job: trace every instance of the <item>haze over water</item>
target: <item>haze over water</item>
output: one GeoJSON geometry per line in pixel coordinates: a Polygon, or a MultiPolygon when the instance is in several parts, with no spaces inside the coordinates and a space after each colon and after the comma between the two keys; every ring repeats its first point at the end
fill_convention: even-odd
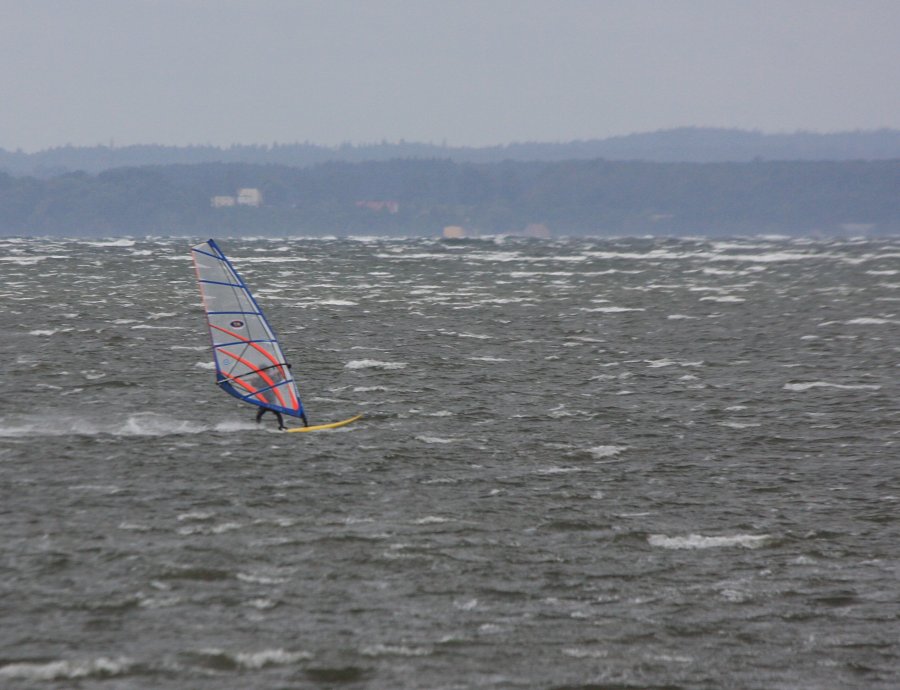
{"type": "Polygon", "coordinates": [[[481,240],[460,242],[364,238],[353,240],[219,240],[267,313],[291,361],[312,424],[364,413],[365,420],[335,432],[284,435],[253,423],[253,410],[217,390],[187,239],[113,240],[0,239],[3,374],[0,384],[0,686],[15,688],[592,688],[894,688],[897,682],[898,559],[898,344],[900,340],[900,241],[886,240],[682,239],[481,240]]]}

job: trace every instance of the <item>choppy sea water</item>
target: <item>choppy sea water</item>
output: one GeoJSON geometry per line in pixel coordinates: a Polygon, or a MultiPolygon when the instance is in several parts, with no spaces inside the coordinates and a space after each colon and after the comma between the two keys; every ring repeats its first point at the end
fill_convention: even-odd
{"type": "Polygon", "coordinates": [[[187,239],[68,241],[49,239],[0,239],[0,357],[0,687],[147,688],[894,688],[899,683],[900,504],[900,240],[489,240],[454,243],[369,238],[353,240],[220,240],[273,322],[293,365],[312,424],[364,413],[366,419],[345,429],[315,434],[280,434],[271,418],[258,428],[252,410],[216,389],[187,239]]]}

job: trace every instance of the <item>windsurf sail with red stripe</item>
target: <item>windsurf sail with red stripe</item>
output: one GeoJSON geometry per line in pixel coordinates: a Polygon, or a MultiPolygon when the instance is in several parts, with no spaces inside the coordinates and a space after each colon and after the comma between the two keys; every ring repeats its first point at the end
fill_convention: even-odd
{"type": "Polygon", "coordinates": [[[194,246],[191,250],[207,320],[215,364],[217,385],[240,400],[289,415],[305,419],[304,410],[291,369],[272,329],[248,287],[213,239],[194,246]]]}

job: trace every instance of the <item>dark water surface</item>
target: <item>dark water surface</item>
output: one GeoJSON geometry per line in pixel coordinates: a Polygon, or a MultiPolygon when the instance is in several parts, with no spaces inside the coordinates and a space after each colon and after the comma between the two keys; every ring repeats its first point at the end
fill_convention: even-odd
{"type": "Polygon", "coordinates": [[[285,434],[252,423],[253,410],[216,389],[187,240],[0,240],[0,357],[0,687],[252,689],[303,688],[896,688],[900,663],[900,458],[900,240],[791,241],[771,238],[726,241],[668,240],[476,241],[454,244],[422,240],[221,240],[272,321],[291,359],[312,424],[364,413],[364,421],[333,433],[285,434]]]}

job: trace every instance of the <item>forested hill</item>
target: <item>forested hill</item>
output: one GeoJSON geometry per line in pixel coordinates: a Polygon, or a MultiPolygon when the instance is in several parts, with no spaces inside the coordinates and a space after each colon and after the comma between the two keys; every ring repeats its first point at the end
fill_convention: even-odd
{"type": "Polygon", "coordinates": [[[746,162],[756,160],[879,160],[900,158],[900,130],[884,130],[821,134],[805,132],[774,134],[715,128],[682,128],[603,139],[557,143],[524,143],[478,148],[403,142],[326,147],[307,143],[261,145],[239,145],[223,148],[211,146],[190,146],[180,147],[149,145],[131,146],[59,147],[32,153],[0,150],[0,171],[16,175],[48,177],[67,172],[82,171],[94,173],[113,168],[152,165],[193,164],[216,162],[266,164],[306,167],[327,162],[385,161],[395,159],[448,159],[456,162],[495,163],[506,161],[550,161],[604,159],[661,162],[746,162]]]}
{"type": "Polygon", "coordinates": [[[99,174],[75,173],[44,179],[0,174],[0,235],[199,235],[228,233],[250,235],[313,235],[332,234],[439,235],[445,226],[461,226],[471,233],[516,233],[543,225],[551,235],[689,234],[721,235],[775,233],[793,235],[900,234],[900,160],[837,162],[664,163],[603,161],[460,163],[449,160],[396,160],[387,162],[329,163],[303,168],[272,165],[230,164],[171,165],[113,169],[99,174]],[[246,204],[238,201],[241,188],[259,191],[246,204]],[[214,207],[214,196],[231,204],[214,207]]]}

